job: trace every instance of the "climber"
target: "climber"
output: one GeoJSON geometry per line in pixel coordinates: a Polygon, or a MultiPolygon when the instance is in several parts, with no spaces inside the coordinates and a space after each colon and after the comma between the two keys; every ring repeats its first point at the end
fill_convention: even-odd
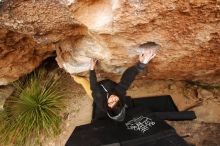
{"type": "Polygon", "coordinates": [[[136,76],[139,72],[143,71],[148,62],[155,57],[156,53],[156,48],[151,47],[147,48],[147,47],[143,48],[142,46],[141,55],[139,55],[139,62],[135,65],[127,69],[123,74],[119,83],[114,82],[114,81],[107,79],[97,82],[97,79],[95,71],[95,67],[97,63],[97,59],[91,59],[90,68],[90,87],[92,91],[92,95],[94,99],[93,108],[93,118],[92,116],[93,121],[97,120],[98,119],[106,118],[106,116],[116,121],[123,121],[125,117],[125,113],[126,109],[132,106],[132,100],[130,97],[126,96],[126,92],[129,87],[134,80],[136,76]]]}
{"type": "Polygon", "coordinates": [[[91,59],[90,66],[90,85],[85,78],[73,75],[74,80],[85,88],[86,93],[91,97],[93,97],[93,105],[92,122],[89,124],[78,126],[72,133],[65,146],[80,145],[85,146],[122,145],[126,145],[135,146],[140,145],[161,146],[172,146],[176,145],[181,146],[189,146],[186,141],[177,134],[174,128],[167,124],[164,120],[192,120],[196,118],[195,113],[191,111],[179,112],[172,99],[169,95],[153,97],[132,99],[128,96],[126,96],[126,91],[134,80],[136,76],[139,72],[143,71],[148,62],[156,56],[157,47],[146,45],[148,46],[142,46],[142,49],[140,49],[141,55],[139,55],[139,62],[133,66],[128,68],[123,74],[119,83],[117,83],[109,79],[107,79],[97,82],[97,79],[95,71],[95,67],[97,63],[97,59],[91,59]],[[90,91],[88,87],[90,87],[90,91]]]}

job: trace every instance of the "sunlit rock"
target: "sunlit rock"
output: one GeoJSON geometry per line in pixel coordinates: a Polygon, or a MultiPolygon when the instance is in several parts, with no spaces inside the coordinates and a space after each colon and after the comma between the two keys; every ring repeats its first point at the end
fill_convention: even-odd
{"type": "Polygon", "coordinates": [[[220,23],[220,8],[219,3],[211,0],[197,0],[185,1],[163,0],[127,0],[123,1],[119,0],[113,0],[109,1],[103,0],[89,0],[85,1],[75,0],[64,0],[60,1],[56,0],[45,1],[41,0],[37,1],[19,1],[13,0],[3,2],[0,7],[0,26],[1,30],[0,41],[1,46],[0,51],[0,78],[1,84],[6,84],[31,71],[35,68],[52,52],[56,49],[57,57],[57,61],[60,67],[65,69],[69,73],[80,73],[88,70],[91,57],[100,59],[99,70],[103,73],[111,73],[111,75],[119,75],[128,67],[138,61],[137,52],[137,48],[142,44],[149,42],[153,42],[161,47],[155,58],[148,64],[148,72],[144,73],[146,79],[162,79],[185,80],[190,80],[207,83],[220,83],[220,23]],[[33,52],[35,49],[43,51],[43,49],[48,50],[48,46],[51,49],[44,55],[36,56],[33,52]],[[8,35],[13,32],[20,35],[9,36],[14,39],[6,42],[8,35]],[[18,54],[23,51],[26,52],[22,57],[22,64],[18,54]],[[28,41],[21,39],[25,37],[28,41]],[[23,45],[18,45],[22,42],[23,45]]]}

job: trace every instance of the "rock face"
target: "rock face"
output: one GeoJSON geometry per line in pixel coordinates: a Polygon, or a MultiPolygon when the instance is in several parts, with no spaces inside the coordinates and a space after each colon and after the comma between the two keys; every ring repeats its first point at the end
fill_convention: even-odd
{"type": "Polygon", "coordinates": [[[33,39],[28,36],[14,32],[1,29],[0,34],[0,42],[1,40],[0,49],[0,85],[4,85],[19,78],[19,77],[32,71],[41,63],[41,61],[48,57],[52,51],[52,44],[44,45],[37,44],[33,39]]]}
{"type": "Polygon", "coordinates": [[[162,47],[156,57],[148,66],[148,73],[146,72],[146,78],[157,79],[192,80],[207,83],[220,83],[220,4],[218,0],[193,0],[187,1],[165,0],[108,0],[87,0],[83,1],[75,0],[51,0],[45,1],[41,0],[35,1],[14,0],[8,1],[6,0],[0,4],[0,26],[1,30],[0,37],[1,41],[0,54],[0,84],[6,84],[31,71],[54,50],[56,50],[57,56],[57,61],[60,67],[65,69],[68,73],[80,73],[88,70],[89,66],[90,57],[94,57],[101,60],[99,69],[106,73],[120,74],[129,66],[133,64],[137,61],[137,49],[141,44],[149,42],[154,42],[162,47]]]}
{"type": "Polygon", "coordinates": [[[10,82],[15,80],[19,77],[24,75],[32,71],[45,59],[53,52],[55,51],[56,42],[63,40],[70,36],[79,35],[87,29],[81,24],[79,25],[71,16],[71,15],[67,9],[57,1],[26,1],[18,0],[20,1],[13,0],[15,1],[5,1],[1,3],[0,8],[0,85],[8,84],[10,82]]]}

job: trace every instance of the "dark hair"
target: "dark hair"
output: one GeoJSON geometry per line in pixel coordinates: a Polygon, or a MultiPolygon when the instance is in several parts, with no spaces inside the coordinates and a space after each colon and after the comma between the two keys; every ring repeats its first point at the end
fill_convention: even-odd
{"type": "Polygon", "coordinates": [[[116,105],[112,108],[108,108],[109,114],[112,116],[118,115],[121,111],[124,105],[123,99],[118,95],[116,91],[114,91],[114,90],[110,92],[109,97],[112,95],[115,95],[119,97],[119,100],[116,105]]]}
{"type": "Polygon", "coordinates": [[[116,105],[112,108],[109,108],[108,106],[108,112],[111,116],[115,116],[119,114],[121,111],[123,107],[120,100],[119,100],[116,105]]]}

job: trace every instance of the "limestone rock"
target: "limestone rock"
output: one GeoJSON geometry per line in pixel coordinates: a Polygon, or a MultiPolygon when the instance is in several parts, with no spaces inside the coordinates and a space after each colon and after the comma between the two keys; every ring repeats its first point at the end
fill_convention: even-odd
{"type": "Polygon", "coordinates": [[[0,84],[6,84],[31,71],[35,68],[55,49],[57,53],[57,61],[60,67],[65,69],[68,73],[79,73],[87,71],[89,68],[90,57],[100,58],[101,62],[99,68],[102,73],[112,73],[112,77],[122,73],[124,69],[133,64],[137,61],[137,48],[142,44],[148,42],[154,42],[162,47],[156,57],[148,64],[148,72],[145,72],[146,79],[192,80],[207,83],[220,83],[220,31],[220,7],[219,3],[212,0],[207,0],[203,1],[199,0],[184,1],[164,0],[150,0],[146,1],[142,0],[114,0],[110,1],[102,0],[88,0],[84,1],[68,0],[40,0],[36,1],[30,0],[11,0],[2,2],[0,9],[0,28],[2,28],[0,34],[0,84]],[[35,55],[32,50],[37,50],[44,53],[40,55],[35,55]]]}
{"type": "Polygon", "coordinates": [[[219,109],[220,104],[212,101],[208,101],[210,102],[202,102],[204,103],[200,106],[194,108],[191,110],[195,111],[197,118],[196,120],[199,121],[209,123],[219,123],[220,119],[220,107],[219,109]]]}
{"type": "Polygon", "coordinates": [[[169,124],[175,128],[177,132],[180,136],[184,137],[185,140],[190,144],[198,146],[217,146],[220,144],[220,140],[219,139],[220,135],[219,128],[220,130],[220,125],[218,122],[217,124],[213,123],[207,123],[195,121],[169,121],[169,124]]]}
{"type": "Polygon", "coordinates": [[[220,27],[219,18],[219,6],[209,0],[204,2],[202,1],[191,1],[187,2],[167,0],[169,1],[149,1],[137,0],[115,1],[92,1],[87,3],[79,2],[81,9],[73,9],[78,5],[76,4],[72,5],[71,8],[75,18],[87,26],[90,31],[99,39],[101,43],[108,47],[111,52],[113,61],[117,62],[117,66],[123,66],[127,63],[133,64],[134,62],[135,49],[141,44],[148,42],[154,42],[162,46],[160,51],[154,60],[150,63],[149,68],[148,78],[157,79],[192,80],[196,80],[204,82],[219,82],[220,80],[219,76],[220,60],[220,37],[219,33],[220,27]]]}
{"type": "Polygon", "coordinates": [[[198,94],[198,98],[206,100],[209,99],[213,99],[214,97],[214,93],[205,89],[198,88],[200,89],[197,90],[198,94]]]}
{"type": "Polygon", "coordinates": [[[67,72],[72,73],[79,73],[88,70],[90,66],[90,62],[91,58],[96,58],[102,60],[106,59],[107,61],[109,57],[108,49],[103,47],[94,39],[88,36],[81,36],[77,38],[72,37],[64,40],[59,43],[59,47],[57,47],[57,63],[58,61],[60,67],[65,68],[67,72]]]}
{"type": "Polygon", "coordinates": [[[83,25],[78,23],[72,18],[70,12],[66,8],[66,7],[57,1],[25,1],[21,0],[17,1],[16,0],[12,1],[4,1],[0,8],[0,85],[5,85],[34,70],[45,59],[53,52],[55,51],[55,43],[69,36],[79,35],[84,33],[86,29],[83,25]]]}
{"type": "Polygon", "coordinates": [[[31,38],[29,36],[17,33],[11,31],[7,31],[1,30],[1,32],[5,32],[4,34],[0,33],[0,39],[2,43],[0,45],[0,85],[4,85],[8,84],[8,83],[18,79],[19,77],[31,72],[32,71],[46,58],[50,55],[53,50],[53,44],[43,45],[37,43],[31,38]]]}

